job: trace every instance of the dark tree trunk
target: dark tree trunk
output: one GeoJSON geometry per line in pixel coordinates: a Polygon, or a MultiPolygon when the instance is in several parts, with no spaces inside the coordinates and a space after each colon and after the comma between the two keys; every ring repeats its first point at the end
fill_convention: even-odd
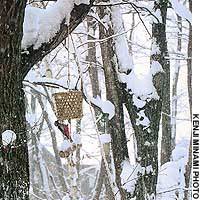
{"type": "Polygon", "coordinates": [[[0,158],[1,162],[0,173],[0,199],[28,199],[29,181],[29,173],[28,154],[26,130],[25,109],[24,94],[22,82],[21,63],[21,51],[22,27],[24,16],[24,12],[26,1],[19,1],[9,0],[5,1],[0,0],[0,6],[0,51],[0,134],[6,130],[10,130],[14,131],[17,137],[15,144],[9,145],[9,149],[5,151],[2,145],[2,136],[0,142],[0,158]]]}
{"type": "Polygon", "coordinates": [[[166,31],[166,27],[167,9],[169,1],[163,0],[159,0],[158,7],[155,6],[155,9],[160,9],[162,18],[162,22],[158,23],[154,23],[152,27],[152,37],[156,39],[156,42],[159,46],[161,52],[160,55],[154,55],[152,56],[152,60],[157,60],[162,66],[165,73],[164,74],[163,80],[161,80],[162,84],[162,87],[159,86],[161,89],[160,97],[162,98],[162,130],[161,151],[161,164],[163,164],[169,161],[171,156],[172,150],[171,137],[172,139],[171,128],[171,119],[170,98],[170,62],[168,58],[165,57],[169,57],[167,46],[166,31]]]}
{"type": "MultiPolygon", "coordinates": [[[[25,100],[22,81],[31,68],[35,64],[60,44],[68,35],[68,30],[67,25],[63,22],[60,27],[60,29],[53,39],[48,43],[43,44],[39,49],[35,50],[31,47],[28,50],[30,54],[22,54],[21,47],[21,42],[23,34],[23,27],[24,13],[27,0],[0,0],[0,161],[1,165],[0,170],[0,199],[21,199],[19,200],[28,199],[29,187],[29,175],[28,152],[26,130],[25,107],[25,100]],[[11,130],[15,132],[17,137],[15,144],[9,146],[10,148],[5,152],[2,141],[2,133],[6,130],[11,130]]],[[[75,6],[71,14],[70,27],[70,32],[80,23],[88,12],[94,0],[91,0],[91,4],[89,5],[82,4],[78,6],[75,6]]]]}
{"type": "MultiPolygon", "coordinates": [[[[162,106],[161,101],[152,100],[146,104],[145,109],[145,114],[148,118],[150,120],[150,124],[149,129],[141,125],[136,125],[136,119],[138,118],[137,113],[137,109],[133,105],[132,96],[125,91],[124,92],[124,96],[126,96],[126,102],[125,104],[128,111],[130,117],[131,123],[133,127],[137,143],[137,156],[136,160],[138,164],[145,168],[151,166],[153,170],[149,172],[147,171],[143,174],[138,174],[138,178],[135,186],[135,190],[132,196],[136,198],[136,200],[146,200],[148,196],[153,195],[155,196],[156,192],[156,188],[158,172],[158,137],[159,125],[161,114],[161,108],[162,106]],[[147,144],[148,141],[148,146],[147,144]]],[[[160,82],[160,80],[157,76],[157,82],[160,82]]]]}
{"type": "MultiPolygon", "coordinates": [[[[156,193],[156,189],[158,173],[158,135],[162,109],[163,95],[164,91],[163,88],[168,86],[169,82],[165,81],[165,74],[169,73],[169,60],[165,59],[168,55],[166,36],[166,19],[167,5],[167,1],[160,0],[155,6],[159,6],[154,9],[160,9],[163,22],[157,23],[152,24],[152,36],[159,48],[161,52],[152,55],[151,60],[157,61],[161,64],[163,68],[166,73],[158,72],[153,78],[153,83],[159,96],[159,100],[153,99],[150,101],[146,101],[146,105],[142,108],[144,111],[146,116],[149,120],[150,124],[148,128],[141,125],[136,125],[137,113],[139,110],[133,106],[132,96],[124,90],[124,95],[126,98],[126,105],[131,121],[132,125],[134,129],[135,135],[137,142],[137,158],[136,160],[138,164],[147,169],[147,167],[152,167],[150,171],[146,170],[144,174],[138,174],[138,179],[135,186],[135,191],[133,195],[137,200],[145,200],[151,197],[151,199],[155,199],[156,193]]],[[[165,145],[170,146],[169,139],[171,143],[171,136],[170,140],[166,134],[166,139],[164,140],[168,143],[165,145]]]]}

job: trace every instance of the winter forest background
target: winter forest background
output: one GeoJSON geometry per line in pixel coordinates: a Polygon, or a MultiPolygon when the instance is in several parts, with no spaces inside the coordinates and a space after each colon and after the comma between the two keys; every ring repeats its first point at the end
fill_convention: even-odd
{"type": "Polygon", "coordinates": [[[52,1],[35,0],[23,1],[5,0],[0,2],[0,134],[0,199],[63,200],[116,200],[120,199],[145,200],[189,200],[191,195],[191,115],[192,111],[191,92],[192,32],[192,0],[62,0],[52,1]],[[83,118],[71,120],[71,128],[74,150],[65,158],[61,158],[59,152],[72,148],[72,143],[64,139],[63,135],[54,124],[57,119],[55,113],[54,93],[67,91],[66,89],[77,89],[83,93],[83,118]]]}

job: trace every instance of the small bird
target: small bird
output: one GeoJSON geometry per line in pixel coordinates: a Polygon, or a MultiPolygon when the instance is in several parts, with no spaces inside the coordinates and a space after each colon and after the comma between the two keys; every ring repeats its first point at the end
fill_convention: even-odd
{"type": "Polygon", "coordinates": [[[55,121],[54,125],[58,127],[58,129],[62,132],[64,136],[66,136],[69,141],[70,139],[70,142],[74,142],[73,141],[71,137],[71,135],[68,124],[67,125],[65,124],[60,123],[58,120],[56,121],[55,121]]]}

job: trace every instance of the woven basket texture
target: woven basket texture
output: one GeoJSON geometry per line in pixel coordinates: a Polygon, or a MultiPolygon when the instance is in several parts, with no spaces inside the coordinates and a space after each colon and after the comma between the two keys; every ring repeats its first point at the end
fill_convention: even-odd
{"type": "Polygon", "coordinates": [[[66,92],[61,92],[53,94],[53,96],[55,103],[55,110],[57,118],[62,121],[68,119],[77,119],[82,117],[83,115],[82,105],[83,99],[82,92],[80,91],[70,91],[66,92]]]}

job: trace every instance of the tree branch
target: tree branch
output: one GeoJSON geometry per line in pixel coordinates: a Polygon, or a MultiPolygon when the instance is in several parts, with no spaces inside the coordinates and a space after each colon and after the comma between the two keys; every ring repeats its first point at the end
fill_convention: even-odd
{"type": "Polygon", "coordinates": [[[33,49],[33,46],[29,47],[27,50],[28,53],[23,53],[22,51],[22,73],[24,78],[26,75],[32,67],[32,66],[40,61],[49,53],[57,47],[68,35],[68,31],[69,29],[69,34],[81,23],[89,11],[90,8],[92,7],[93,3],[96,0],[90,0],[90,5],[83,4],[77,5],[74,6],[74,8],[71,13],[70,24],[68,29],[68,26],[63,21],[60,26],[60,29],[54,37],[55,38],[52,38],[50,42],[42,44],[38,49],[33,49]]]}

